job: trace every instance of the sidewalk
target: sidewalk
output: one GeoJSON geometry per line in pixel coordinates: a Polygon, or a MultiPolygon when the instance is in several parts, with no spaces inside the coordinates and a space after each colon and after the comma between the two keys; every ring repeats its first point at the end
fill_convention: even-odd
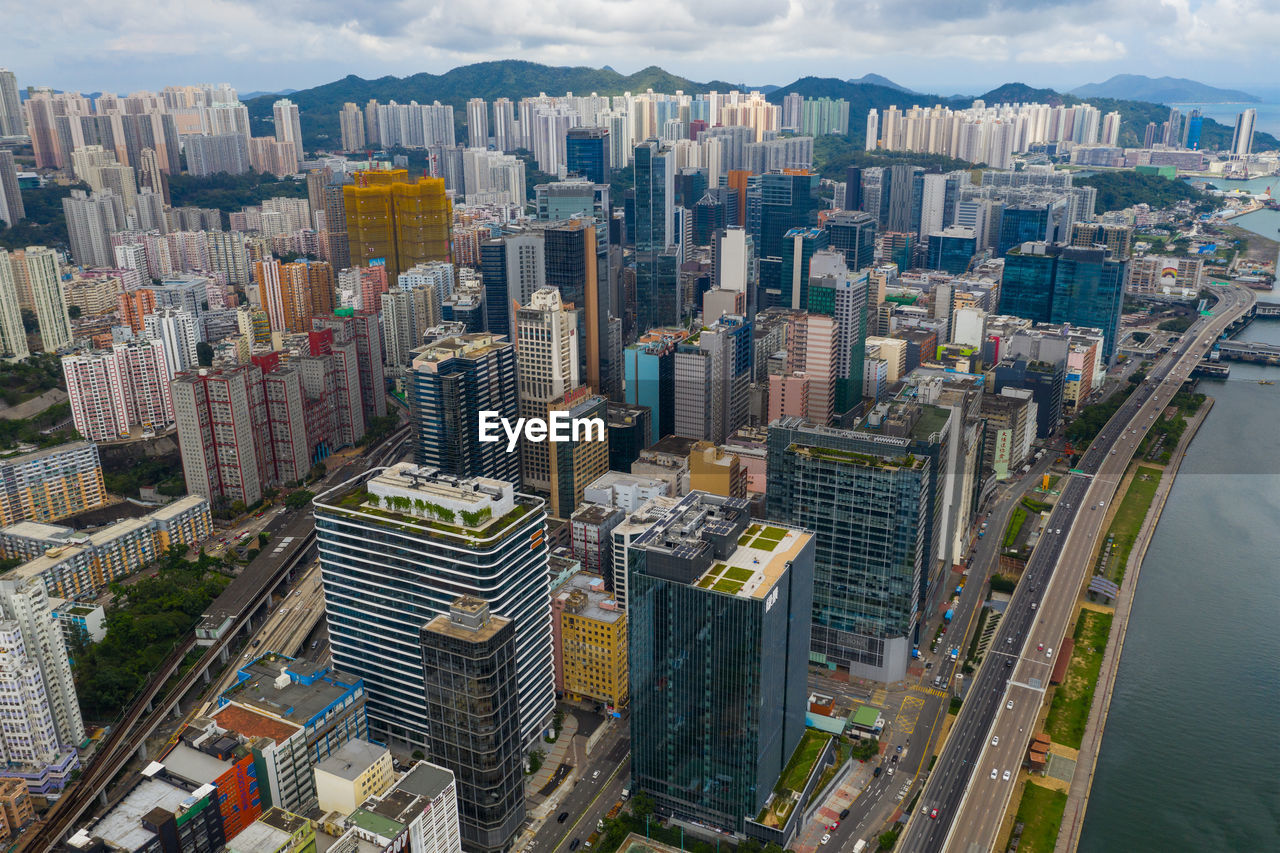
{"type": "Polygon", "coordinates": [[[1077,848],[1094,776],[1098,754],[1116,678],[1129,617],[1138,584],[1138,579],[1146,552],[1188,446],[1212,408],[1212,398],[1207,398],[1205,403],[1188,424],[1170,461],[1166,466],[1152,503],[1131,551],[1115,608],[1115,615],[1100,671],[1090,711],[1055,848],[1055,853],[1073,853],[1077,848]]]}
{"type": "Polygon", "coordinates": [[[534,806],[529,811],[529,817],[535,820],[543,819],[558,804],[565,782],[576,778],[578,772],[578,763],[574,748],[574,743],[578,728],[578,721],[572,712],[566,710],[560,735],[552,745],[540,740],[537,748],[545,752],[543,763],[526,784],[526,800],[534,806]],[[563,764],[565,769],[560,769],[563,764]]]}

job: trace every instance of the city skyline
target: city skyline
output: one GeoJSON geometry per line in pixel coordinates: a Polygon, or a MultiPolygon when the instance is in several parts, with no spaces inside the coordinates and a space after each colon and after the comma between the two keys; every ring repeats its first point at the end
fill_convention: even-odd
{"type": "MultiPolygon", "coordinates": [[[[392,12],[355,5],[314,10],[293,26],[294,38],[281,42],[260,4],[239,0],[200,8],[142,9],[132,0],[111,0],[105,3],[76,2],[59,10],[60,20],[79,24],[62,30],[63,51],[51,52],[34,37],[17,37],[5,58],[26,84],[90,91],[130,90],[164,85],[177,62],[191,79],[235,77],[229,82],[245,91],[274,91],[318,85],[352,74],[368,78],[445,70],[475,62],[516,57],[553,65],[611,66],[625,73],[655,64],[692,79],[740,81],[749,86],[782,85],[807,74],[848,78],[876,72],[912,89],[944,95],[975,94],[1012,80],[1061,89],[1104,80],[1116,73],[1186,76],[1214,85],[1267,90],[1272,82],[1252,59],[1280,30],[1280,11],[1258,0],[1167,0],[1155,15],[1148,4],[1082,2],[1013,5],[1002,0],[927,10],[861,2],[834,4],[756,0],[747,4],[667,2],[656,8],[632,2],[601,4],[597,9],[530,7],[501,0],[444,13],[438,4],[418,2],[392,12]],[[564,28],[566,18],[592,23],[564,28]]],[[[43,32],[38,11],[26,20],[43,32]]]]}

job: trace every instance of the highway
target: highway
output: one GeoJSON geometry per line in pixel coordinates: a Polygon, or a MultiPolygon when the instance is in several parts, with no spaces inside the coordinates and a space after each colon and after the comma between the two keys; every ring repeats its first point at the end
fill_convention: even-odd
{"type": "Polygon", "coordinates": [[[1092,560],[1106,514],[1099,505],[1110,503],[1136,449],[1165,406],[1222,331],[1253,304],[1254,294],[1242,287],[1221,288],[1214,316],[1199,318],[1173,350],[1153,368],[1090,445],[1074,474],[1060,482],[1061,494],[996,635],[992,649],[981,668],[897,848],[901,850],[982,853],[995,849],[1001,821],[1012,797],[1058,650],[1077,608],[1082,587],[1092,571],[1092,560]]]}

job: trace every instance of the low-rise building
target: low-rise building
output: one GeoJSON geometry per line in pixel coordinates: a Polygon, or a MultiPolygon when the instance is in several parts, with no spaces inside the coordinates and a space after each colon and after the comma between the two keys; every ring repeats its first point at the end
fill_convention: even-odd
{"type": "Polygon", "coordinates": [[[319,808],[323,811],[349,815],[369,798],[382,796],[392,784],[394,775],[392,758],[388,748],[356,738],[345,744],[316,766],[314,772],[319,808]]]}
{"type": "Polygon", "coordinates": [[[607,590],[604,578],[580,572],[552,591],[553,630],[557,690],[574,701],[596,701],[615,709],[626,703],[628,694],[627,642],[626,617],[617,602],[607,590]]]}
{"type": "Polygon", "coordinates": [[[573,514],[569,520],[572,553],[588,573],[600,575],[608,574],[612,567],[612,530],[627,516],[624,511],[613,506],[584,502],[573,514]]]}
{"type": "Polygon", "coordinates": [[[80,829],[66,842],[71,849],[87,851],[111,851],[115,853],[203,853],[220,850],[226,843],[226,834],[216,799],[217,789],[211,784],[196,785],[166,771],[162,764],[153,761],[140,774],[129,792],[90,829],[80,829]]]}
{"type": "Polygon", "coordinates": [[[82,603],[50,597],[49,601],[52,606],[52,616],[61,629],[65,640],[70,648],[71,643],[78,641],[89,642],[99,642],[105,637],[105,611],[102,606],[92,603],[82,603]]]}
{"type": "Polygon", "coordinates": [[[703,441],[695,444],[690,453],[689,462],[690,490],[695,491],[704,491],[727,497],[747,497],[747,474],[736,455],[708,442],[703,441]]]}
{"type": "Polygon", "coordinates": [[[230,853],[314,853],[317,849],[315,825],[308,818],[273,806],[241,832],[233,836],[226,849],[230,853]]]}
{"type": "Polygon", "coordinates": [[[2,777],[0,781],[0,841],[8,840],[34,821],[36,816],[31,798],[24,780],[12,777],[2,777]]]}
{"type": "Polygon", "coordinates": [[[213,785],[217,791],[217,798],[226,834],[231,838],[250,824],[263,812],[253,753],[238,737],[218,732],[206,719],[184,729],[180,740],[160,761],[169,773],[197,785],[213,785]]]}
{"type": "Polygon", "coordinates": [[[385,795],[368,799],[345,820],[346,832],[337,840],[371,845],[341,848],[361,851],[397,851],[410,850],[416,853],[460,853],[462,849],[457,792],[454,774],[445,768],[420,760],[385,795]]]}
{"type": "Polygon", "coordinates": [[[584,501],[588,503],[616,507],[627,513],[633,512],[653,498],[673,494],[670,484],[666,480],[615,471],[609,471],[587,486],[584,492],[584,501]]]}

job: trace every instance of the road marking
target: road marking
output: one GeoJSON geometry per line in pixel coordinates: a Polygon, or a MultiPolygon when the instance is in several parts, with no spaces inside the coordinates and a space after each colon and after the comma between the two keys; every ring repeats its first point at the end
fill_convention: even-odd
{"type": "MultiPolygon", "coordinates": [[[[921,685],[911,685],[909,689],[912,691],[925,693],[942,698],[944,698],[950,695],[947,691],[921,685]]],[[[906,700],[904,700],[904,707],[906,703],[906,700]]]]}
{"type": "Polygon", "coordinates": [[[567,833],[553,850],[559,850],[573,835],[599,799],[621,770],[622,766],[626,759],[625,755],[612,772],[600,786],[598,793],[588,804],[583,813],[575,823],[568,829],[567,833]]]}
{"type": "Polygon", "coordinates": [[[1008,687],[1020,687],[1034,691],[1042,694],[1046,692],[1046,688],[1043,686],[1037,687],[1027,683],[1012,681],[1008,682],[1008,687]]]}

